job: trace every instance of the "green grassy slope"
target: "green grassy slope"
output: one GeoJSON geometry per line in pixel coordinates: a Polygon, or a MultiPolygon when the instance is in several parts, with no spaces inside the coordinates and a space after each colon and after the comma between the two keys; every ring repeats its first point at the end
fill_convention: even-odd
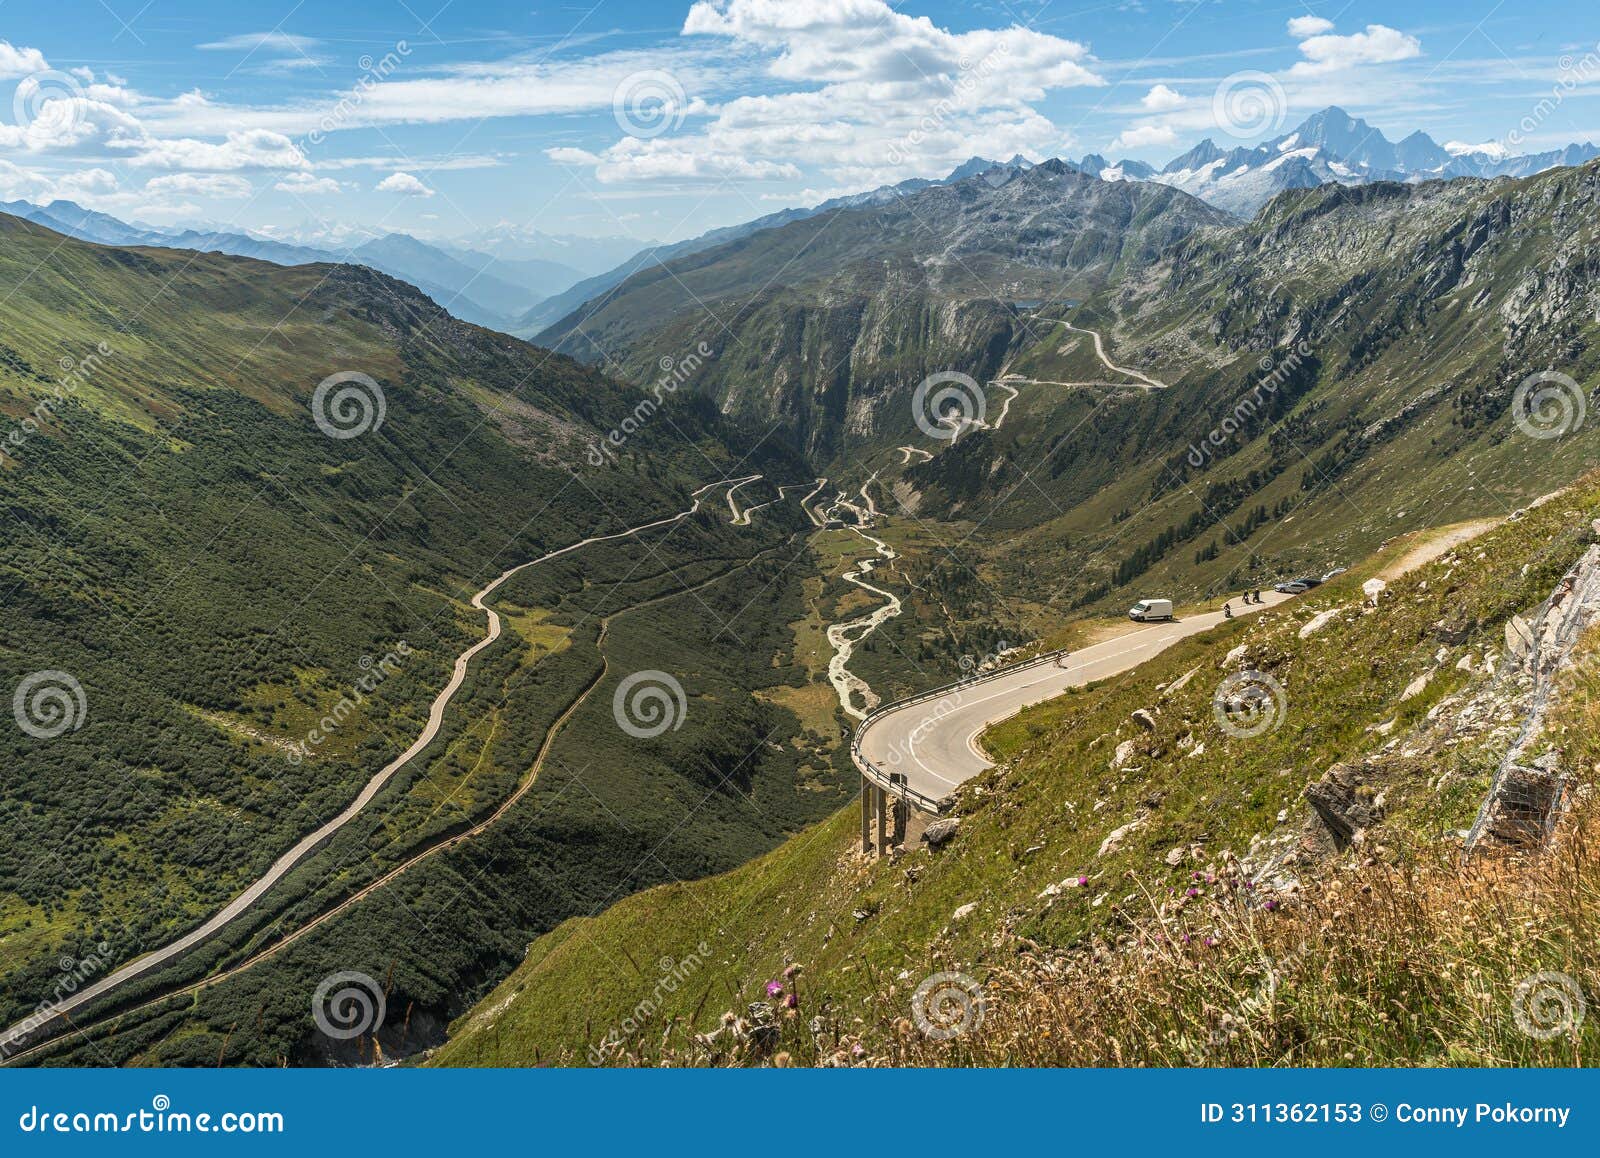
{"type": "MultiPolygon", "coordinates": [[[[1028,710],[984,737],[1002,763],[959,796],[960,831],[947,850],[879,861],[859,857],[853,807],[729,875],[639,893],[595,918],[570,921],[531,944],[525,964],[456,1026],[434,1064],[531,1064],[538,1061],[712,1063],[757,1059],[728,1029],[703,1042],[776,980],[799,998],[796,1014],[780,1018],[781,1049],[798,1062],[973,1060],[1067,1063],[1276,1061],[1377,1064],[1459,1060],[1449,1044],[1478,991],[1468,969],[1441,979],[1429,945],[1383,956],[1384,1005],[1371,1006],[1371,973],[1298,971],[1291,1013],[1265,1038],[1246,1034],[1237,1049],[1205,1052],[1165,1038],[1164,1003],[1177,995],[1117,965],[1140,958],[1138,929],[1154,925],[1220,941],[1216,950],[1181,993],[1195,1008],[1261,981],[1248,925],[1216,922],[1206,899],[1181,897],[1202,876],[1297,828],[1307,814],[1299,792],[1337,761],[1357,761],[1420,728],[1441,705],[1485,688],[1484,656],[1501,650],[1504,620],[1539,603],[1595,534],[1600,484],[1592,475],[1575,489],[1391,584],[1373,613],[1363,614],[1362,579],[1400,555],[1403,543],[1300,600],[1185,642],[1128,675],[1028,710]],[[993,981],[991,1019],[1015,1035],[1029,1000],[1116,1000],[1120,1014],[1092,1040],[1051,1041],[1037,1019],[1019,1036],[931,1042],[911,1029],[911,990],[942,969],[993,981]],[[1279,726],[1255,737],[1224,734],[1212,715],[1218,681],[1245,664],[1270,674],[1286,691],[1279,726]],[[1393,997],[1415,1021],[1400,1035],[1375,1015],[1393,997]],[[1358,1037],[1318,1033],[1317,1021],[1371,1027],[1358,1037]],[[1303,640],[1299,629],[1322,609],[1343,613],[1303,640]],[[1441,645],[1438,624],[1467,626],[1465,641],[1441,645]],[[1158,712],[1153,734],[1129,719],[1136,707],[1158,712]],[[1405,688],[1426,671],[1436,673],[1421,693],[1404,699],[1405,688]],[[1124,766],[1113,766],[1114,748],[1132,741],[1124,766]],[[1031,964],[1025,984],[1010,976],[1019,960],[1031,964]],[[1475,673],[1456,666],[1471,654],[1475,673]]],[[[1374,789],[1385,796],[1386,818],[1363,847],[1376,895],[1389,895],[1422,866],[1452,863],[1505,739],[1484,731],[1417,758],[1392,745],[1374,789]]],[[[1513,958],[1518,969],[1600,967],[1581,940],[1530,924],[1513,958]]],[[[1479,1060],[1571,1061],[1571,1043],[1542,1044],[1483,1021],[1497,1048],[1519,1051],[1479,1060]]],[[[1338,872],[1310,860],[1298,872],[1309,883],[1338,872]]],[[[1590,775],[1580,752],[1573,770],[1590,775]]]]}
{"type": "MultiPolygon", "coordinates": [[[[643,426],[613,462],[592,466],[586,447],[634,411],[635,394],[555,354],[455,321],[405,285],[359,268],[296,267],[172,251],[125,251],[85,245],[0,215],[0,471],[1,537],[0,686],[14,690],[30,672],[65,672],[84,692],[77,728],[51,738],[0,729],[0,1020],[8,1024],[50,993],[63,955],[120,963],[170,938],[228,900],[413,739],[456,654],[485,630],[466,599],[502,568],[560,546],[687,509],[690,487],[735,467],[803,479],[805,471],[769,445],[742,464],[735,434],[703,403],[681,399],[643,426]],[[384,395],[383,423],[350,439],[328,438],[312,419],[311,392],[329,373],[368,373],[384,395]],[[388,656],[389,676],[298,763],[286,753],[388,656]]],[[[549,875],[537,903],[508,903],[486,866],[458,863],[432,883],[433,909],[500,934],[429,924],[434,944],[403,905],[374,905],[334,954],[349,960],[352,942],[393,948],[431,984],[417,989],[444,1017],[536,929],[649,881],[729,868],[827,810],[826,795],[791,787],[819,774],[794,747],[736,770],[724,748],[801,734],[794,717],[764,711],[750,691],[791,677],[772,657],[771,627],[737,586],[688,591],[726,575],[771,588],[761,610],[784,605],[801,517],[790,503],[769,508],[750,529],[730,527],[714,491],[703,514],[634,547],[612,545],[507,585],[508,638],[479,658],[437,741],[364,817],[275,891],[261,916],[172,971],[186,979],[295,928],[434,840],[485,816],[525,779],[551,723],[600,670],[599,621],[624,608],[641,607],[612,626],[600,696],[551,750],[552,766],[582,772],[610,813],[555,790],[499,848],[500,872],[549,875]],[[635,750],[606,728],[615,681],[641,667],[679,673],[696,706],[674,749],[635,750]],[[683,828],[682,806],[710,785],[759,799],[760,811],[731,801],[683,828]],[[627,853],[671,840],[654,862],[627,853]]],[[[298,1056],[306,997],[310,986],[286,971],[253,1006],[259,1035],[232,1037],[235,1060],[298,1056]]],[[[228,1025],[210,1042],[203,1008],[173,1059],[216,1062],[228,1025]]],[[[174,1030],[141,1038],[123,1024],[128,1051],[174,1030]]],[[[80,1061],[106,1061],[107,1046],[87,1045],[80,1061]]],[[[166,977],[142,980],[136,998],[158,991],[166,977]]]]}

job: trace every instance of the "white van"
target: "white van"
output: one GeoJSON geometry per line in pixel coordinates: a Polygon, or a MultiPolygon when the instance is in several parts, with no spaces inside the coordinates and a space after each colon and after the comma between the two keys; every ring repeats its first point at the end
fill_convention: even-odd
{"type": "Polygon", "coordinates": [[[1170,599],[1143,599],[1127,611],[1129,619],[1140,622],[1149,622],[1173,619],[1174,606],[1170,599]]]}

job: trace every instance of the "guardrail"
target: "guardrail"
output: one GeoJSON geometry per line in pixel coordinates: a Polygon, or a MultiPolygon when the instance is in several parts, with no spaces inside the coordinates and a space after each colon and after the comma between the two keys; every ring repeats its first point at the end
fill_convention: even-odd
{"type": "Polygon", "coordinates": [[[1054,662],[1069,653],[1069,649],[1058,649],[1019,663],[999,668],[993,672],[961,679],[879,707],[867,715],[856,727],[851,740],[851,759],[864,777],[883,790],[909,803],[923,811],[936,814],[942,811],[951,794],[936,799],[892,778],[891,772],[868,759],[862,749],[862,737],[875,721],[921,703],[944,698],[952,693],[983,684],[990,680],[1054,662]]]}

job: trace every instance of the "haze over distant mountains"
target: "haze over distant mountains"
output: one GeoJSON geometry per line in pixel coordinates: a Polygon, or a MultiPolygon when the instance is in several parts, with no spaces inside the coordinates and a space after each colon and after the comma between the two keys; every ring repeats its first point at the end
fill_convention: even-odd
{"type": "MultiPolygon", "coordinates": [[[[941,179],[916,178],[804,207],[789,208],[671,244],[647,244],[626,236],[581,237],[546,233],[533,226],[505,221],[444,242],[350,226],[309,225],[270,232],[208,226],[182,229],[133,224],[68,201],[0,203],[1,210],[83,240],[118,246],[144,245],[218,252],[292,265],[320,262],[363,264],[412,283],[462,319],[525,337],[535,337],[586,305],[600,309],[606,296],[639,271],[795,222],[838,210],[886,205],[932,187],[948,185],[994,169],[1027,170],[1034,165],[1019,154],[1004,162],[974,156],[941,179]]],[[[1332,105],[1310,116],[1295,129],[1254,146],[1222,147],[1208,137],[1159,168],[1144,162],[1090,154],[1064,165],[1103,180],[1152,182],[1175,187],[1235,216],[1250,218],[1279,192],[1331,183],[1352,186],[1387,180],[1407,183],[1463,177],[1524,177],[1557,167],[1577,165],[1600,154],[1600,148],[1588,141],[1531,154],[1513,154],[1498,144],[1440,144],[1419,130],[1396,142],[1367,122],[1332,105]]]]}
{"type": "Polygon", "coordinates": [[[413,284],[461,319],[501,330],[511,329],[517,318],[546,297],[558,293],[596,271],[612,267],[639,247],[639,241],[620,237],[586,238],[545,234],[536,230],[503,224],[448,243],[431,243],[402,233],[380,233],[357,228],[286,231],[278,237],[228,227],[162,228],[128,222],[66,200],[57,200],[42,206],[26,201],[0,202],[0,210],[78,239],[114,246],[155,246],[250,257],[286,266],[320,263],[365,265],[413,284]]]}

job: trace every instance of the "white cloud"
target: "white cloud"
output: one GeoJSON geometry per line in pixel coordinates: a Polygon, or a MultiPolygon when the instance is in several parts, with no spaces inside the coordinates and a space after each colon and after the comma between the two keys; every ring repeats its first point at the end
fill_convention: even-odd
{"type": "Polygon", "coordinates": [[[4,40],[0,40],[0,79],[12,79],[47,70],[49,66],[43,54],[37,49],[26,47],[19,48],[4,40]]]}
{"type": "Polygon", "coordinates": [[[1140,101],[1142,107],[1153,112],[1169,111],[1183,106],[1187,99],[1174,90],[1164,84],[1155,84],[1140,101]]]}
{"type": "Polygon", "coordinates": [[[253,190],[249,181],[236,175],[215,173],[202,174],[178,173],[154,177],[144,184],[144,193],[155,196],[190,195],[215,198],[238,199],[250,196],[253,190]]]}
{"type": "Polygon", "coordinates": [[[115,175],[103,168],[94,167],[64,175],[56,183],[55,195],[71,199],[93,199],[108,196],[115,193],[118,187],[118,181],[115,175]]]}
{"type": "Polygon", "coordinates": [[[377,191],[394,193],[405,196],[430,197],[434,195],[434,191],[413,175],[405,172],[395,172],[382,180],[375,187],[377,191]]]}
{"type": "Polygon", "coordinates": [[[232,35],[215,41],[203,43],[196,46],[199,50],[224,51],[251,51],[265,48],[277,51],[306,51],[321,43],[313,38],[291,34],[280,31],[272,31],[232,35]]]}
{"type": "Polygon", "coordinates": [[[573,147],[564,146],[560,147],[547,148],[544,152],[550,159],[564,165],[597,166],[603,162],[601,157],[589,151],[573,147]]]}
{"type": "Polygon", "coordinates": [[[1298,40],[1334,31],[1335,25],[1331,20],[1312,15],[1291,17],[1287,23],[1287,29],[1290,36],[1298,40]]]}
{"type": "Polygon", "coordinates": [[[317,177],[310,173],[301,171],[290,173],[273,185],[275,190],[302,196],[330,195],[340,193],[343,188],[338,181],[329,177],[317,177]]]}
{"type": "Polygon", "coordinates": [[[667,84],[659,105],[675,123],[630,125],[625,114],[618,118],[627,135],[599,153],[567,147],[549,155],[567,164],[593,163],[598,180],[609,183],[632,180],[717,178],[796,179],[809,167],[842,186],[860,188],[912,176],[946,172],[980,149],[987,156],[1044,155],[1060,145],[1061,130],[1031,106],[1053,89],[1102,83],[1085,44],[1017,27],[950,32],[925,17],[907,16],[880,0],[815,0],[802,6],[775,0],[697,0],[682,26],[691,43],[714,37],[723,42],[708,59],[755,62],[769,79],[796,84],[706,108],[706,122],[683,127],[695,113],[691,79],[672,73],[688,104],[667,84]]]}
{"type": "Polygon", "coordinates": [[[1149,124],[1136,126],[1126,129],[1112,142],[1112,148],[1129,149],[1140,149],[1159,145],[1166,146],[1175,144],[1177,139],[1176,131],[1172,127],[1162,124],[1149,124]]]}
{"type": "Polygon", "coordinates": [[[195,46],[201,50],[239,52],[243,54],[239,67],[258,72],[280,73],[295,72],[307,69],[320,69],[332,59],[316,50],[321,42],[314,38],[276,31],[239,34],[195,46]]]}
{"type": "Polygon", "coordinates": [[[1318,35],[1302,41],[1299,46],[1306,60],[1296,63],[1290,71],[1291,75],[1312,76],[1340,71],[1358,65],[1396,62],[1421,56],[1421,42],[1416,38],[1384,25],[1372,24],[1363,32],[1345,36],[1331,35],[1318,35]]]}
{"type": "Polygon", "coordinates": [[[4,159],[0,159],[0,199],[12,200],[24,199],[38,203],[50,200],[53,192],[53,186],[49,179],[4,159]]]}
{"type": "Polygon", "coordinates": [[[227,132],[224,142],[214,143],[191,138],[161,139],[147,136],[135,142],[111,142],[114,146],[132,149],[134,163],[142,166],[191,171],[232,171],[252,169],[309,169],[309,162],[296,144],[283,134],[261,129],[227,132]]]}

